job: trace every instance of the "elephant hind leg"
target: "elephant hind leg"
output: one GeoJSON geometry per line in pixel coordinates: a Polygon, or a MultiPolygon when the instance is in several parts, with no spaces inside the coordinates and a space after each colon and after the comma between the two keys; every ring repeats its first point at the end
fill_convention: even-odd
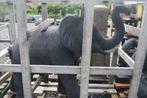
{"type": "Polygon", "coordinates": [[[65,95],[67,95],[66,91],[64,87],[64,86],[59,78],[58,79],[58,93],[65,95]]]}
{"type": "Polygon", "coordinates": [[[69,75],[61,74],[63,75],[58,75],[58,77],[60,81],[58,81],[62,83],[64,88],[65,88],[65,92],[67,93],[68,98],[80,98],[80,88],[78,84],[78,82],[76,78],[76,75],[69,75]]]}
{"type": "Polygon", "coordinates": [[[11,81],[13,82],[11,82],[12,84],[10,85],[14,86],[16,94],[16,97],[14,98],[24,98],[23,91],[22,78],[22,77],[21,73],[13,73],[11,81]]]}

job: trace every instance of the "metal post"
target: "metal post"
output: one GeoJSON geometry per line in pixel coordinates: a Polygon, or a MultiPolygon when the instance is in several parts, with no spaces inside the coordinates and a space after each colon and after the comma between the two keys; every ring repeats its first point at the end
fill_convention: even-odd
{"type": "Polygon", "coordinates": [[[48,17],[48,8],[47,3],[43,2],[41,5],[42,10],[41,8],[42,14],[42,21],[47,19],[48,17]]]}
{"type": "Polygon", "coordinates": [[[89,78],[90,68],[91,52],[92,36],[93,21],[94,15],[94,0],[85,0],[85,8],[84,12],[85,10],[84,17],[85,15],[84,19],[83,34],[83,39],[82,52],[82,56],[81,67],[82,65],[81,72],[81,81],[80,98],[88,98],[88,90],[89,78]]]}
{"type": "Polygon", "coordinates": [[[12,44],[13,43],[14,43],[16,39],[16,30],[15,19],[14,6],[13,2],[12,2],[8,0],[7,4],[8,4],[9,15],[10,23],[8,26],[10,39],[12,44]]]}
{"type": "Polygon", "coordinates": [[[27,26],[26,15],[26,11],[25,0],[18,0],[16,3],[16,12],[17,16],[18,30],[19,42],[20,56],[22,68],[22,76],[23,84],[24,98],[32,98],[31,80],[30,73],[31,72],[30,67],[29,52],[28,43],[26,34],[27,26]]]}
{"type": "Polygon", "coordinates": [[[138,43],[137,53],[136,55],[134,68],[133,73],[133,78],[132,80],[130,89],[129,94],[129,98],[138,98],[137,95],[139,85],[142,72],[143,67],[146,54],[147,50],[147,40],[146,42],[147,35],[147,31],[146,33],[147,29],[147,18],[146,20],[147,12],[147,2],[146,0],[144,5],[145,5],[143,17],[143,20],[142,27],[139,39],[139,45],[138,43]]]}

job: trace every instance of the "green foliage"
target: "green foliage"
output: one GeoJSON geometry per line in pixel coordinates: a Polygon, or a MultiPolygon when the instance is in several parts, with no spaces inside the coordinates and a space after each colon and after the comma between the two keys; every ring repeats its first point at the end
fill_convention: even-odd
{"type": "Polygon", "coordinates": [[[8,13],[8,10],[6,6],[0,6],[0,13],[4,13],[4,14],[8,13]]]}
{"type": "MultiPolygon", "coordinates": [[[[74,14],[78,16],[80,15],[80,11],[81,7],[80,5],[67,4],[61,3],[63,4],[54,4],[50,3],[49,5],[48,3],[48,11],[49,17],[61,17],[59,18],[63,17],[68,14],[74,14]]],[[[40,5],[34,8],[30,9],[27,10],[28,15],[29,14],[31,14],[36,15],[41,14],[41,6],[40,5]]]]}

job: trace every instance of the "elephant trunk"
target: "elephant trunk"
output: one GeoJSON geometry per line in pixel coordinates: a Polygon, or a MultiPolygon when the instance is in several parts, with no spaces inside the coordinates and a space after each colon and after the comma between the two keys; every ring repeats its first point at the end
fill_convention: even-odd
{"type": "Polygon", "coordinates": [[[129,14],[130,14],[131,11],[129,11],[131,10],[123,6],[118,6],[114,8],[111,16],[112,17],[112,21],[114,25],[115,28],[115,32],[112,38],[111,39],[107,39],[102,36],[96,29],[95,27],[93,30],[94,34],[93,35],[94,37],[92,38],[97,37],[97,38],[93,40],[95,40],[99,43],[97,45],[99,46],[95,46],[98,50],[102,49],[100,50],[108,50],[114,48],[116,46],[122,41],[124,34],[125,31],[123,21],[121,20],[120,13],[129,14]]]}

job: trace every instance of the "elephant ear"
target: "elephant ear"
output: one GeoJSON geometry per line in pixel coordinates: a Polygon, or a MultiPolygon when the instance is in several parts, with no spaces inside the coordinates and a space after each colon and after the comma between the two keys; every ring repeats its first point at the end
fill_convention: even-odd
{"type": "Polygon", "coordinates": [[[83,28],[83,18],[75,16],[67,16],[69,17],[65,17],[62,21],[59,27],[60,36],[61,44],[66,48],[72,52],[76,55],[81,55],[82,44],[83,28]]]}

